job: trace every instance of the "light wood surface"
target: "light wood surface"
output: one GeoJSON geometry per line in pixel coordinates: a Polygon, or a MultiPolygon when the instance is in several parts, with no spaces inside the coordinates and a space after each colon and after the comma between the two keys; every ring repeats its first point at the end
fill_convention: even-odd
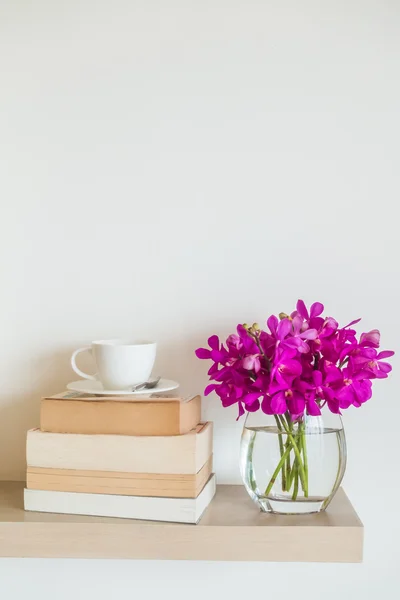
{"type": "Polygon", "coordinates": [[[260,513],[242,486],[220,485],[217,490],[217,494],[198,525],[182,525],[107,518],[25,512],[23,508],[23,482],[0,482],[0,557],[109,558],[246,561],[305,562],[361,562],[363,550],[363,526],[344,492],[341,488],[326,512],[314,515],[283,516],[260,513]]]}
{"type": "Polygon", "coordinates": [[[210,477],[212,470],[212,456],[196,475],[161,474],[118,472],[96,471],[86,471],[63,469],[53,469],[33,467],[27,467],[27,489],[46,490],[100,494],[109,494],[139,496],[149,496],[183,498],[196,498],[199,494],[210,477]]]}

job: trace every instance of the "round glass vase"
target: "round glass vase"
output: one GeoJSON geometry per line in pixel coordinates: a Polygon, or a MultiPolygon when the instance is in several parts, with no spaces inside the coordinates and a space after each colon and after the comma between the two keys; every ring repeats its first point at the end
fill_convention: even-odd
{"type": "Polygon", "coordinates": [[[267,415],[260,411],[247,414],[241,441],[240,464],[242,479],[249,495],[262,511],[283,514],[302,514],[319,512],[326,509],[339,487],[345,471],[346,463],[346,443],[341,417],[326,410],[322,416],[302,416],[299,420],[293,421],[288,413],[281,415],[267,415]]]}

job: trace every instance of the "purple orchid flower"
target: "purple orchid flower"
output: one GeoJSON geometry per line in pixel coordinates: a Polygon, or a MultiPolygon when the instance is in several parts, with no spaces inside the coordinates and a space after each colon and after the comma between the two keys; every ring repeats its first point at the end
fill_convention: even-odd
{"type": "Polygon", "coordinates": [[[360,346],[378,348],[380,344],[380,331],[376,329],[374,329],[369,332],[365,333],[362,333],[360,339],[360,346]]]}
{"type": "Polygon", "coordinates": [[[222,363],[226,357],[226,352],[224,352],[222,348],[224,348],[220,344],[218,336],[214,335],[208,338],[208,343],[211,349],[209,350],[204,348],[200,348],[195,351],[196,356],[201,359],[210,359],[217,363],[222,363]]]}
{"type": "Polygon", "coordinates": [[[255,380],[252,385],[252,389],[259,392],[259,396],[263,396],[268,393],[271,381],[270,375],[265,372],[259,372],[256,379],[255,380]]]}
{"type": "Polygon", "coordinates": [[[332,317],[328,317],[323,321],[322,326],[318,334],[319,339],[320,338],[326,338],[331,336],[337,331],[338,327],[338,322],[334,319],[332,317]]]}
{"type": "Polygon", "coordinates": [[[232,334],[228,336],[226,343],[228,349],[230,353],[235,355],[238,356],[243,347],[243,343],[242,340],[239,335],[233,334],[232,334]]]}
{"type": "Polygon", "coordinates": [[[303,300],[298,300],[296,307],[296,312],[303,320],[308,321],[317,317],[324,311],[324,306],[322,303],[318,302],[313,303],[310,308],[310,312],[309,313],[303,300]]]}
{"type": "Polygon", "coordinates": [[[336,413],[340,412],[338,400],[335,397],[335,393],[332,384],[337,383],[342,380],[340,373],[339,378],[335,378],[333,374],[326,376],[324,381],[323,373],[316,369],[313,373],[313,383],[315,387],[309,392],[307,405],[309,414],[313,415],[317,415],[321,414],[320,408],[321,404],[317,404],[316,400],[319,399],[323,401],[322,406],[325,402],[331,411],[331,412],[336,413]]]}
{"type": "Polygon", "coordinates": [[[277,341],[277,346],[296,348],[299,352],[304,353],[309,352],[309,347],[305,340],[311,340],[317,338],[317,331],[313,329],[309,329],[308,326],[301,317],[297,316],[293,318],[283,318],[275,328],[275,320],[270,322],[269,325],[277,341]]]}
{"type": "Polygon", "coordinates": [[[303,301],[299,299],[295,311],[280,320],[273,314],[267,320],[268,332],[255,327],[238,325],[237,332],[229,336],[223,345],[215,334],[208,339],[209,348],[196,349],[197,358],[210,360],[212,364],[208,371],[210,382],[205,391],[206,396],[215,391],[225,408],[237,403],[239,415],[261,409],[266,414],[285,414],[293,420],[300,419],[304,413],[318,416],[324,406],[336,414],[352,405],[358,407],[372,397],[372,381],[386,378],[392,369],[391,365],[384,360],[394,355],[392,351],[378,351],[380,343],[380,333],[377,329],[358,335],[353,327],[360,319],[352,321],[342,328],[333,317],[322,317],[323,306],[319,301],[312,304],[309,311],[303,301]]]}
{"type": "Polygon", "coordinates": [[[255,341],[249,334],[247,330],[242,325],[238,325],[237,329],[238,335],[242,343],[242,347],[245,354],[257,354],[259,351],[258,347],[255,341]]]}
{"type": "Polygon", "coordinates": [[[261,370],[260,354],[250,354],[243,358],[243,368],[250,371],[252,370],[256,373],[257,373],[261,370]]]}
{"type": "Polygon", "coordinates": [[[275,315],[271,315],[268,319],[267,321],[267,325],[271,333],[271,336],[276,339],[277,337],[277,329],[279,324],[279,320],[275,315]]]}
{"type": "Polygon", "coordinates": [[[305,397],[295,389],[289,387],[289,389],[278,391],[271,396],[271,408],[274,414],[284,414],[287,410],[292,415],[296,416],[304,413],[306,404],[305,397]]]}
{"type": "Polygon", "coordinates": [[[279,385],[285,385],[289,387],[295,378],[301,374],[302,370],[302,366],[300,362],[294,359],[292,349],[288,348],[283,350],[280,354],[278,354],[275,360],[276,361],[271,371],[271,381],[276,380],[279,385]]]}
{"type": "Polygon", "coordinates": [[[380,359],[392,357],[394,355],[394,351],[383,351],[379,353],[373,347],[364,348],[362,353],[358,354],[351,358],[351,363],[353,370],[358,368],[365,378],[375,378],[380,379],[387,378],[392,369],[392,365],[380,359]]]}
{"type": "Polygon", "coordinates": [[[379,347],[380,339],[380,334],[379,330],[373,330],[369,332],[361,334],[359,344],[355,338],[351,339],[350,343],[343,346],[340,356],[342,362],[347,356],[354,369],[356,366],[360,369],[364,365],[371,361],[370,368],[374,367],[374,372],[378,379],[379,378],[385,378],[385,375],[376,375],[377,372],[388,373],[391,371],[391,366],[387,363],[383,363],[382,369],[378,368],[374,361],[393,356],[394,352],[390,351],[384,351],[380,353],[378,359],[378,354],[375,348],[379,347]]]}
{"type": "Polygon", "coordinates": [[[350,368],[345,368],[343,371],[343,386],[335,393],[335,397],[339,400],[339,404],[340,408],[347,408],[352,405],[359,407],[372,397],[372,384],[370,380],[363,378],[362,374],[353,373],[350,368]]]}
{"type": "Polygon", "coordinates": [[[297,348],[300,353],[307,353],[310,351],[310,347],[307,342],[307,340],[314,340],[317,338],[318,334],[317,330],[312,328],[308,328],[308,323],[301,318],[298,314],[292,320],[292,328],[293,326],[292,337],[288,338],[284,341],[285,345],[297,348]]]}

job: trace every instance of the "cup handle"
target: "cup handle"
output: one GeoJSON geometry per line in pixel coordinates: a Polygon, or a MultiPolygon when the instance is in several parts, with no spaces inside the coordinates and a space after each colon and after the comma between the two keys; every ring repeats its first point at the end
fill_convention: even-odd
{"type": "Polygon", "coordinates": [[[76,350],[72,355],[71,358],[71,365],[73,370],[81,377],[85,379],[92,380],[97,380],[97,377],[94,375],[90,375],[85,373],[78,368],[76,364],[76,358],[78,354],[82,352],[87,351],[91,352],[91,348],[92,347],[88,346],[76,350]]]}

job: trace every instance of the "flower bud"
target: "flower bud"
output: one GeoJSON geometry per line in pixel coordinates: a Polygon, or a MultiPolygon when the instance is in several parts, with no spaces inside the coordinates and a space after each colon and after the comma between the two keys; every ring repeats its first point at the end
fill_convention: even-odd
{"type": "Polygon", "coordinates": [[[261,329],[259,324],[257,323],[253,323],[252,328],[255,331],[260,331],[261,329]]]}
{"type": "Polygon", "coordinates": [[[250,328],[250,327],[247,323],[243,323],[243,325],[242,325],[244,329],[249,330],[250,328]]]}
{"type": "Polygon", "coordinates": [[[290,315],[285,314],[287,313],[282,312],[280,313],[279,314],[279,319],[282,320],[290,317],[288,316],[290,315]]]}

